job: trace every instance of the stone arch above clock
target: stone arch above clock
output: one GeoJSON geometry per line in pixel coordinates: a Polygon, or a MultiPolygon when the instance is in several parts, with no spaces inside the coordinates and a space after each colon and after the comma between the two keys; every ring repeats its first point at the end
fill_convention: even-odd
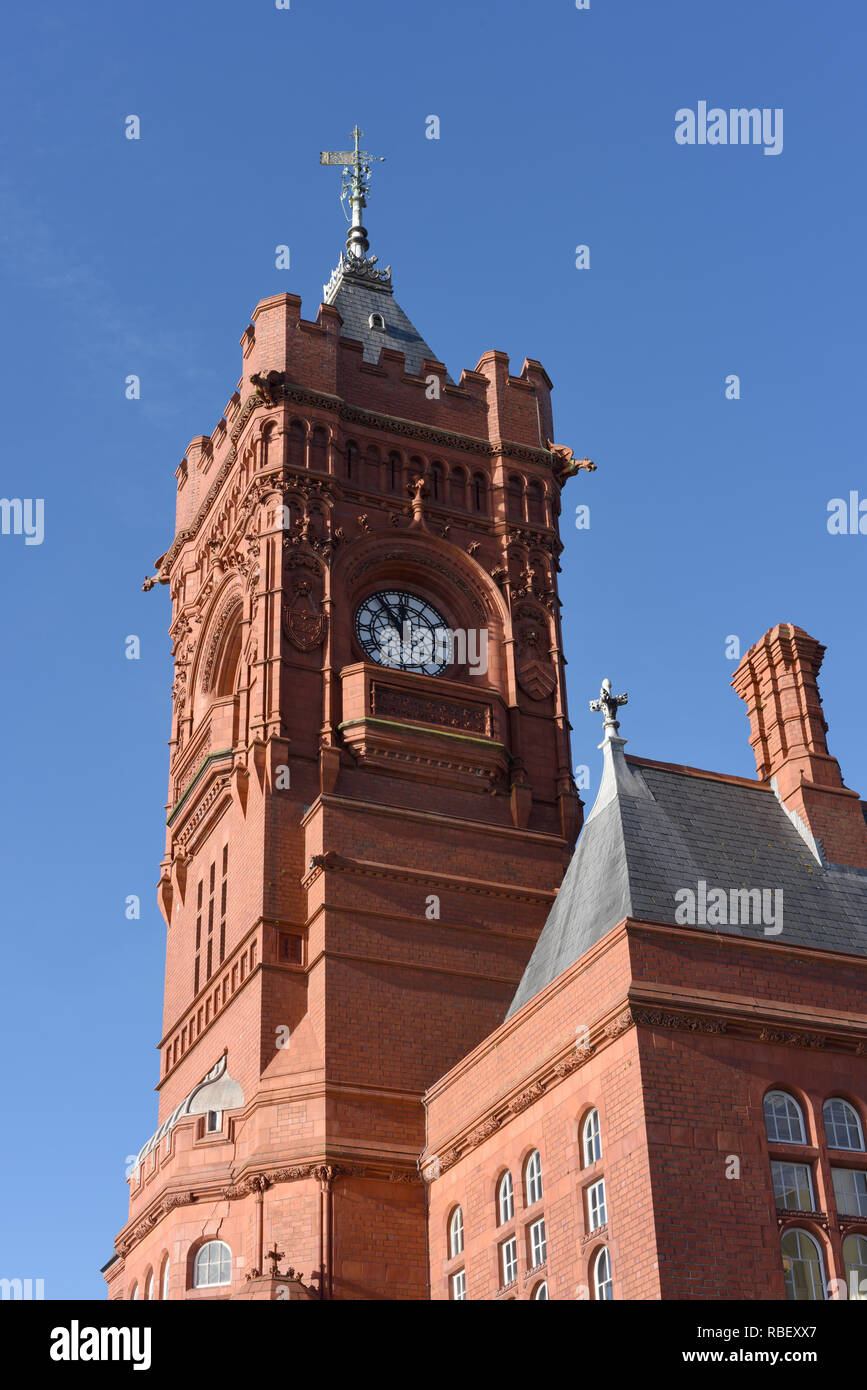
{"type": "Polygon", "coordinates": [[[505,690],[504,641],[508,625],[508,615],[502,596],[493,581],[471,557],[449,542],[426,534],[374,535],[339,556],[331,575],[335,622],[335,640],[332,656],[335,667],[368,659],[355,634],[355,615],[361,602],[379,589],[405,590],[432,605],[454,629],[487,629],[487,672],[474,675],[466,662],[461,668],[452,666],[445,673],[451,678],[505,690]]]}

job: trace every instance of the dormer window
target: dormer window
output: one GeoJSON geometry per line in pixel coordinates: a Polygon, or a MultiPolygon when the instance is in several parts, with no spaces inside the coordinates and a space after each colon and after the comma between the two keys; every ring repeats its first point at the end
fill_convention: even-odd
{"type": "Polygon", "coordinates": [[[222,1129],[222,1111],[210,1110],[207,1112],[206,1125],[206,1133],[219,1133],[222,1129]]]}
{"type": "Polygon", "coordinates": [[[382,314],[377,312],[369,314],[369,327],[372,329],[382,331],[384,332],[386,327],[384,318],[382,314]]]}

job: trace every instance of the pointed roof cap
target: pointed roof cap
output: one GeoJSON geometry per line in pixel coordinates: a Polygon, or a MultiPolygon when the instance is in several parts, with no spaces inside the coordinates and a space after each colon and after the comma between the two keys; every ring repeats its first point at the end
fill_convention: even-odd
{"type": "Polygon", "coordinates": [[[367,231],[362,222],[362,210],[366,207],[371,177],[371,163],[382,158],[372,156],[358,148],[362,133],[356,125],[352,132],[354,148],[348,151],[322,151],[319,163],[343,167],[341,201],[350,207],[346,248],[323,291],[324,302],[337,308],[343,321],[342,335],[362,342],[365,361],[376,364],[385,347],[404,353],[408,374],[419,375],[425,359],[435,362],[439,359],[394,299],[390,265],[380,270],[377,256],[370,256],[367,231]]]}

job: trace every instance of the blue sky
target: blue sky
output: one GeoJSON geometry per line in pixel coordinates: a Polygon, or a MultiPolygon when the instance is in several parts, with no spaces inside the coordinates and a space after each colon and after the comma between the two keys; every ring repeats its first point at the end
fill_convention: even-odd
{"type": "Polygon", "coordinates": [[[154,1129],[164,934],[154,894],[163,845],[171,687],[167,590],[140,593],[141,580],[173,539],[174,471],[191,437],[212,431],[241,373],[238,340],[258,299],[290,289],[312,319],[345,235],[336,172],[318,167],[319,148],[342,148],[357,120],[380,165],[367,218],[374,253],[392,266],[398,299],[454,376],[491,348],[541,359],[554,382],[556,437],[599,465],[564,492],[562,595],[575,761],[597,770],[598,719],[586,710],[604,674],[631,696],[622,727],[632,753],[750,776],[754,771],[744,708],[731,690],[725,638],[737,634],[744,649],[777,621],[797,622],[829,647],[822,682],[830,742],[848,784],[867,796],[862,724],[867,665],[862,628],[867,536],[829,536],[828,500],[867,488],[863,441],[865,8],[849,3],[594,0],[584,13],[569,0],[440,0],[432,6],[395,1],[293,0],[287,12],[264,0],[70,6],[51,0],[7,14],[0,66],[0,106],[8,140],[0,178],[0,278],[4,311],[2,496],[45,499],[44,543],[1,535],[4,747],[1,851],[6,928],[1,1010],[4,1106],[0,1276],[45,1278],[46,1297],[103,1297],[99,1273],[126,1214],[125,1160],[154,1129]],[[677,145],[674,112],[704,100],[711,106],[784,109],[784,151],[767,157],[760,147],[677,145]],[[275,270],[274,246],[291,246],[291,270],[275,270]],[[141,920],[124,918],[126,895],[142,897],[141,920]],[[578,503],[591,505],[590,530],[573,528],[578,503]],[[124,378],[141,376],[141,400],[125,400],[124,378]],[[141,637],[141,660],[124,659],[126,635],[141,637]],[[127,115],[141,117],[141,140],[123,138],[127,115]],[[741,399],[725,400],[725,377],[740,376],[741,399]],[[590,270],[575,269],[576,245],[590,245],[590,270]],[[425,139],[427,115],[440,116],[440,140],[425,139]]]}

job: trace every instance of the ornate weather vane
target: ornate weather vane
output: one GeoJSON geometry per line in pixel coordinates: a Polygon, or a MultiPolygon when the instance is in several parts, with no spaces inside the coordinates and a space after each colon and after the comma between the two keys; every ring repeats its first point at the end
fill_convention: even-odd
{"type": "Polygon", "coordinates": [[[590,702],[589,707],[592,712],[604,712],[604,730],[611,728],[616,732],[619,728],[619,723],[616,717],[618,708],[628,703],[628,695],[624,693],[614,696],[611,691],[611,682],[609,678],[605,678],[602,683],[599,698],[590,702]]]}
{"type": "Polygon", "coordinates": [[[350,151],[320,151],[320,164],[342,166],[341,203],[349,202],[350,210],[348,217],[350,228],[347,238],[347,248],[349,255],[364,260],[369,247],[366,231],[362,223],[362,210],[366,205],[366,196],[370,188],[372,162],[384,162],[384,157],[373,156],[361,150],[359,143],[363,133],[356,125],[351,133],[354,140],[354,149],[350,151]]]}

